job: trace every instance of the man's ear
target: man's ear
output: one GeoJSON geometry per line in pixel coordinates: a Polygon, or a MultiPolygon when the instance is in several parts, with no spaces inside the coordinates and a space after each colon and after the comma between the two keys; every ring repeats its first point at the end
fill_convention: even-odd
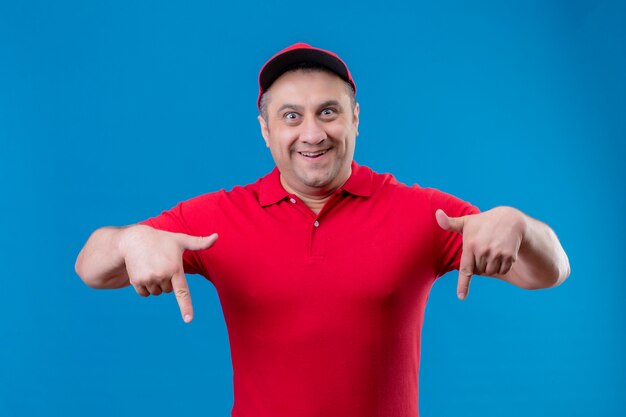
{"type": "Polygon", "coordinates": [[[264,118],[260,115],[259,114],[258,119],[261,129],[261,133],[264,139],[266,145],[269,149],[269,141],[268,143],[269,137],[269,132],[268,128],[267,123],[264,118]]]}
{"type": "Polygon", "coordinates": [[[355,107],[353,113],[353,122],[356,134],[357,137],[359,133],[359,131],[358,133],[359,119],[359,115],[360,109],[358,101],[355,105],[355,107]]]}

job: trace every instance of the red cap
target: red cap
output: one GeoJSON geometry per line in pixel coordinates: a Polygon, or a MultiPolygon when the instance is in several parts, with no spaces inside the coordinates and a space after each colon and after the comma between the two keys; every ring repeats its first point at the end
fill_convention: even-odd
{"type": "Polygon", "coordinates": [[[296,43],[280,51],[266,62],[260,71],[259,76],[259,94],[257,102],[258,107],[260,108],[260,101],[263,94],[272,84],[275,80],[281,76],[290,65],[302,62],[313,62],[322,65],[338,75],[341,78],[351,84],[356,94],[356,86],[348,69],[346,64],[335,53],[310,46],[304,43],[296,43]]]}

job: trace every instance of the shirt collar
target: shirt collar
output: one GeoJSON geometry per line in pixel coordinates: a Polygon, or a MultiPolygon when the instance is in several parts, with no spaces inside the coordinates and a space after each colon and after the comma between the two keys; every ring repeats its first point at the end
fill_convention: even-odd
{"type": "Polygon", "coordinates": [[[358,165],[353,159],[351,166],[351,175],[341,188],[347,192],[354,195],[364,197],[369,197],[372,191],[373,171],[367,167],[358,165]]]}
{"type": "MultiPolygon", "coordinates": [[[[372,190],[373,172],[369,168],[359,165],[354,161],[351,162],[351,175],[340,189],[356,196],[369,197],[372,190]]],[[[259,204],[264,207],[277,203],[290,195],[283,187],[280,181],[280,172],[276,166],[272,171],[261,179],[259,193],[259,204]]]]}
{"type": "Polygon", "coordinates": [[[259,193],[259,202],[263,207],[277,203],[289,195],[280,182],[280,172],[276,166],[272,171],[261,179],[259,193]]]}

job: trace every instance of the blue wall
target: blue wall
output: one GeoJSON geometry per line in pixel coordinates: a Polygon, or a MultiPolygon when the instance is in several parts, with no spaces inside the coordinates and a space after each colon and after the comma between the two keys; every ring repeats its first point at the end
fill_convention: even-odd
{"type": "Polygon", "coordinates": [[[433,289],[425,318],[420,376],[421,416],[623,416],[626,412],[626,320],[624,276],[626,92],[626,6],[624,1],[556,1],[484,2],[326,3],[261,1],[248,4],[149,1],[65,2],[6,1],[0,4],[0,242],[2,277],[0,312],[0,416],[228,416],[232,403],[231,368],[227,335],[215,289],[200,276],[189,276],[196,316],[192,325],[183,324],[173,296],[141,298],[132,290],[96,291],[85,287],[73,271],[75,256],[96,227],[134,223],[195,195],[253,181],[274,166],[261,138],[256,120],[257,72],[266,59],[283,47],[301,40],[336,52],[347,61],[356,80],[362,113],[356,160],[377,170],[393,172],[400,181],[441,188],[485,209],[509,204],[552,226],[569,255],[573,274],[560,288],[530,292],[490,279],[475,276],[467,302],[455,299],[456,272],[442,278],[433,289]]]}

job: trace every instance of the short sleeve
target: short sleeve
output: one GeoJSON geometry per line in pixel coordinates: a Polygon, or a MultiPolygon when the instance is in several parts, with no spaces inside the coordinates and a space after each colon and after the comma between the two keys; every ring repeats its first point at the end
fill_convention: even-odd
{"type": "MultiPolygon", "coordinates": [[[[159,230],[175,233],[182,233],[193,236],[203,236],[202,231],[201,222],[205,221],[206,217],[202,212],[202,201],[198,196],[197,198],[179,203],[169,210],[164,211],[159,215],[142,221],[137,224],[149,226],[159,230]]],[[[197,251],[187,251],[183,252],[183,264],[184,272],[188,274],[200,274],[207,277],[200,258],[197,251]]]]}
{"type": "Polygon", "coordinates": [[[438,209],[442,209],[449,217],[457,217],[480,213],[480,209],[477,207],[450,194],[431,188],[430,190],[431,219],[433,226],[433,251],[436,275],[437,278],[452,270],[459,268],[462,251],[462,236],[460,233],[444,231],[437,222],[435,214],[438,209]]]}

